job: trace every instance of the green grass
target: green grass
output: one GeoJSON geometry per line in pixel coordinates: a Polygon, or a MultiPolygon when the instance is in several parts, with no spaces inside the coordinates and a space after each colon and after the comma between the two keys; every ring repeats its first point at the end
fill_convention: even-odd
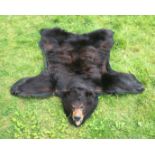
{"type": "Polygon", "coordinates": [[[0,16],[0,138],[155,138],[155,16],[0,16]],[[9,90],[11,85],[17,80],[26,76],[33,76],[39,74],[43,67],[43,59],[38,44],[40,37],[38,31],[42,28],[51,28],[57,26],[72,32],[82,33],[92,31],[96,29],[103,28],[112,29],[115,33],[115,44],[111,52],[111,66],[116,70],[126,72],[132,72],[145,86],[145,93],[137,95],[112,96],[108,95],[100,96],[98,107],[92,115],[80,128],[76,128],[69,123],[65,116],[60,99],[56,97],[53,97],[45,99],[19,98],[10,95],[9,90]]]}

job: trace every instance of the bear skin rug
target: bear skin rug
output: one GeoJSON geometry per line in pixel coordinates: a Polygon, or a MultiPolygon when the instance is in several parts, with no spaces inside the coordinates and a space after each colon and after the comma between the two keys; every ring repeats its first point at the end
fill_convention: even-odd
{"type": "Polygon", "coordinates": [[[130,93],[135,94],[143,92],[144,88],[143,86],[136,78],[133,74],[123,73],[115,71],[112,69],[109,62],[110,58],[110,50],[114,44],[113,37],[114,33],[110,30],[105,29],[101,29],[88,33],[78,34],[67,32],[59,28],[54,28],[52,29],[41,29],[40,32],[41,38],[39,44],[43,54],[44,58],[44,69],[39,75],[32,77],[23,78],[19,80],[11,87],[10,91],[12,95],[24,97],[41,97],[41,98],[50,96],[55,95],[60,97],[63,105],[64,111],[71,124],[72,124],[78,127],[90,116],[95,109],[98,103],[98,96],[101,94],[123,94],[130,93]]]}

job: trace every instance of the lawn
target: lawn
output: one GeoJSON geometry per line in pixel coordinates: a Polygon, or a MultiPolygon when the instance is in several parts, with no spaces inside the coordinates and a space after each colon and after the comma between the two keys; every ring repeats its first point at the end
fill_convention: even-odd
{"type": "Polygon", "coordinates": [[[155,16],[0,16],[0,138],[155,138],[155,16]],[[145,85],[145,92],[137,95],[123,95],[119,96],[103,95],[99,97],[99,103],[97,108],[90,118],[79,128],[72,126],[68,121],[63,111],[61,102],[59,98],[53,97],[45,99],[27,98],[19,98],[10,95],[9,90],[11,85],[20,78],[28,76],[38,75],[43,68],[43,59],[38,44],[40,36],[38,31],[42,28],[51,28],[56,26],[60,27],[72,32],[82,33],[91,31],[102,28],[112,29],[115,33],[115,44],[111,52],[111,64],[113,69],[124,72],[131,72],[145,85]]]}

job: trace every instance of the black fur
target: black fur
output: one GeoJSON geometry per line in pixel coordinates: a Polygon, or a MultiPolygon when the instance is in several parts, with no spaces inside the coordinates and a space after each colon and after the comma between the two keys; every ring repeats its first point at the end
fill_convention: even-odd
{"type": "Polygon", "coordinates": [[[75,124],[74,120],[70,117],[72,113],[72,107],[76,106],[77,107],[82,105],[83,108],[84,118],[81,124],[91,115],[97,105],[98,97],[99,93],[116,94],[135,93],[133,94],[141,93],[144,89],[141,83],[137,80],[135,76],[131,74],[122,73],[114,71],[111,67],[109,62],[110,58],[110,50],[113,45],[113,35],[114,33],[110,30],[102,29],[89,33],[82,34],[78,34],[70,33],[58,28],[52,29],[44,29],[40,30],[41,38],[39,44],[41,49],[44,56],[45,67],[41,74],[37,76],[30,78],[25,78],[18,81],[11,87],[11,94],[19,96],[28,97],[46,97],[52,95],[56,95],[61,97],[65,113],[71,122],[75,124]]]}

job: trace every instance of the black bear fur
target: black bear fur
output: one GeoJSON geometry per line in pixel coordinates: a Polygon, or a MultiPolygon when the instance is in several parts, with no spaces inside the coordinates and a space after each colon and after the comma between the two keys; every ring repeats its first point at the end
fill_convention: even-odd
{"type": "Polygon", "coordinates": [[[110,30],[102,29],[98,30],[88,33],[82,34],[78,34],[67,32],[59,28],[55,28],[51,29],[40,29],[41,39],[39,44],[43,54],[44,58],[44,69],[39,75],[34,77],[24,78],[16,82],[11,88],[11,94],[18,96],[27,97],[46,97],[54,95],[61,97],[64,109],[65,112],[71,123],[79,127],[92,113],[96,107],[98,102],[98,97],[101,93],[114,94],[120,94],[131,93],[135,94],[143,92],[144,88],[143,86],[136,78],[133,74],[123,73],[118,72],[113,70],[110,65],[110,50],[114,44],[113,37],[114,33],[110,30]]]}

